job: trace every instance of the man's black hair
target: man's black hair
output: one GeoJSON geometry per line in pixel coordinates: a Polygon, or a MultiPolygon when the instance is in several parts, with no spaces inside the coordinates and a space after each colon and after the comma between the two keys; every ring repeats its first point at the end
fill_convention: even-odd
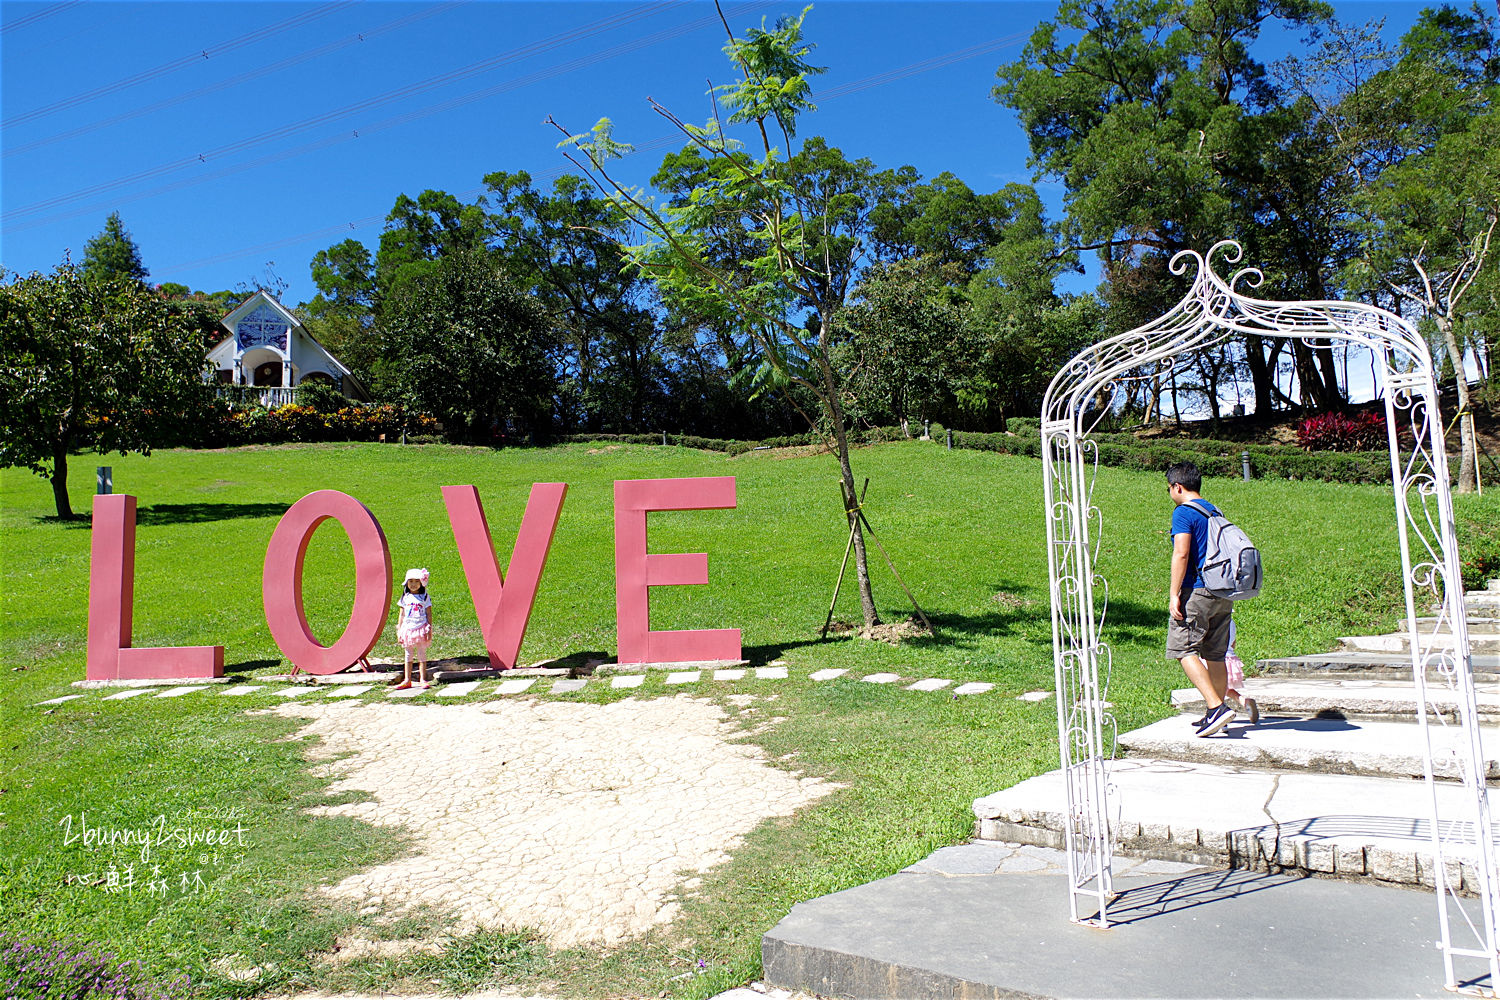
{"type": "Polygon", "coordinates": [[[1201,491],[1202,477],[1198,468],[1193,462],[1183,461],[1170,466],[1166,471],[1166,477],[1169,485],[1180,485],[1190,492],[1196,493],[1201,491]]]}

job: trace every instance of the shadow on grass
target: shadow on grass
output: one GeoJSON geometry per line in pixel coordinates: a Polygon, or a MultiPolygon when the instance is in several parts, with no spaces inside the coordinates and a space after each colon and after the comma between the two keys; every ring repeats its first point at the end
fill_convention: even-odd
{"type": "Polygon", "coordinates": [[[224,664],[224,674],[229,675],[235,675],[248,674],[260,669],[278,667],[283,663],[280,659],[259,659],[224,664]]]}
{"type": "Polygon", "coordinates": [[[207,523],[226,520],[248,518],[280,518],[287,510],[287,504],[253,502],[249,503],[222,503],[199,502],[178,504],[155,504],[137,509],[137,525],[156,526],[190,523],[207,523]]]}
{"type": "MultiPolygon", "coordinates": [[[[1051,629],[1050,598],[1044,588],[1002,580],[993,584],[992,610],[968,614],[928,611],[928,617],[935,629],[935,635],[914,637],[903,643],[913,648],[965,647],[975,645],[981,637],[1022,636],[1050,641],[1051,629]]],[[[1112,644],[1157,641],[1166,633],[1166,608],[1115,599],[1107,603],[1102,639],[1112,644]]],[[[1096,593],[1096,612],[1103,602],[1096,593]]]]}
{"type": "MultiPolygon", "coordinates": [[[[201,502],[177,504],[155,504],[137,508],[137,526],[158,526],[193,523],[205,523],[244,518],[281,518],[289,505],[273,503],[222,503],[201,502]]],[[[54,514],[35,517],[36,523],[57,525],[67,529],[90,529],[92,525],[92,511],[75,511],[72,518],[62,518],[54,514]]]]}

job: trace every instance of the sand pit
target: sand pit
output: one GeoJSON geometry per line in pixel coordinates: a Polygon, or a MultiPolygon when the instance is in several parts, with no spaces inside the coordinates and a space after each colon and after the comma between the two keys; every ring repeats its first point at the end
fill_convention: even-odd
{"type": "Polygon", "coordinates": [[[397,914],[421,904],[453,915],[459,935],[480,928],[534,928],[554,947],[616,943],[672,920],[676,907],[668,898],[681,881],[724,861],[745,834],[764,818],[787,815],[836,787],[771,767],[756,747],[728,743],[733,732],[723,711],[706,700],[682,696],[642,701],[629,699],[606,706],[518,699],[476,704],[309,703],[278,706],[276,713],[311,720],[301,734],[322,737],[308,754],[336,779],[331,791],[367,791],[375,801],[312,809],[406,828],[416,836],[415,853],[344,879],[326,891],[368,913],[397,914]]]}

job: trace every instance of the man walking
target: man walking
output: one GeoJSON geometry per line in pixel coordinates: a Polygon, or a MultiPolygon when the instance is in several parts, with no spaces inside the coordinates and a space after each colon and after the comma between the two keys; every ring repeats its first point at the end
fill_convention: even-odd
{"type": "Polygon", "coordinates": [[[1190,682],[1203,697],[1208,712],[1196,724],[1199,736],[1209,737],[1222,731],[1235,717],[1235,712],[1226,701],[1228,682],[1225,658],[1229,644],[1233,601],[1216,596],[1203,588],[1202,567],[1207,549],[1210,513],[1217,514],[1219,510],[1201,497],[1201,473],[1192,462],[1179,462],[1166,471],[1168,491],[1174,505],[1171,523],[1172,551],[1169,598],[1169,616],[1166,657],[1179,660],[1190,682]]]}

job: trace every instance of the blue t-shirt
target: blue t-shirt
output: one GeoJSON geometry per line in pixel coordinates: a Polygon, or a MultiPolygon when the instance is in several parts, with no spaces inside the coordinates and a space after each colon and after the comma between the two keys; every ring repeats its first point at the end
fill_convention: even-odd
{"type": "MultiPolygon", "coordinates": [[[[1181,504],[1174,508],[1171,521],[1171,533],[1175,546],[1175,535],[1188,533],[1192,536],[1188,564],[1193,570],[1185,576],[1182,589],[1185,594],[1204,585],[1201,573],[1208,537],[1208,517],[1192,506],[1181,504]]],[[[1210,511],[1218,514],[1218,509],[1206,500],[1199,499],[1193,502],[1202,505],[1210,511]]]]}

